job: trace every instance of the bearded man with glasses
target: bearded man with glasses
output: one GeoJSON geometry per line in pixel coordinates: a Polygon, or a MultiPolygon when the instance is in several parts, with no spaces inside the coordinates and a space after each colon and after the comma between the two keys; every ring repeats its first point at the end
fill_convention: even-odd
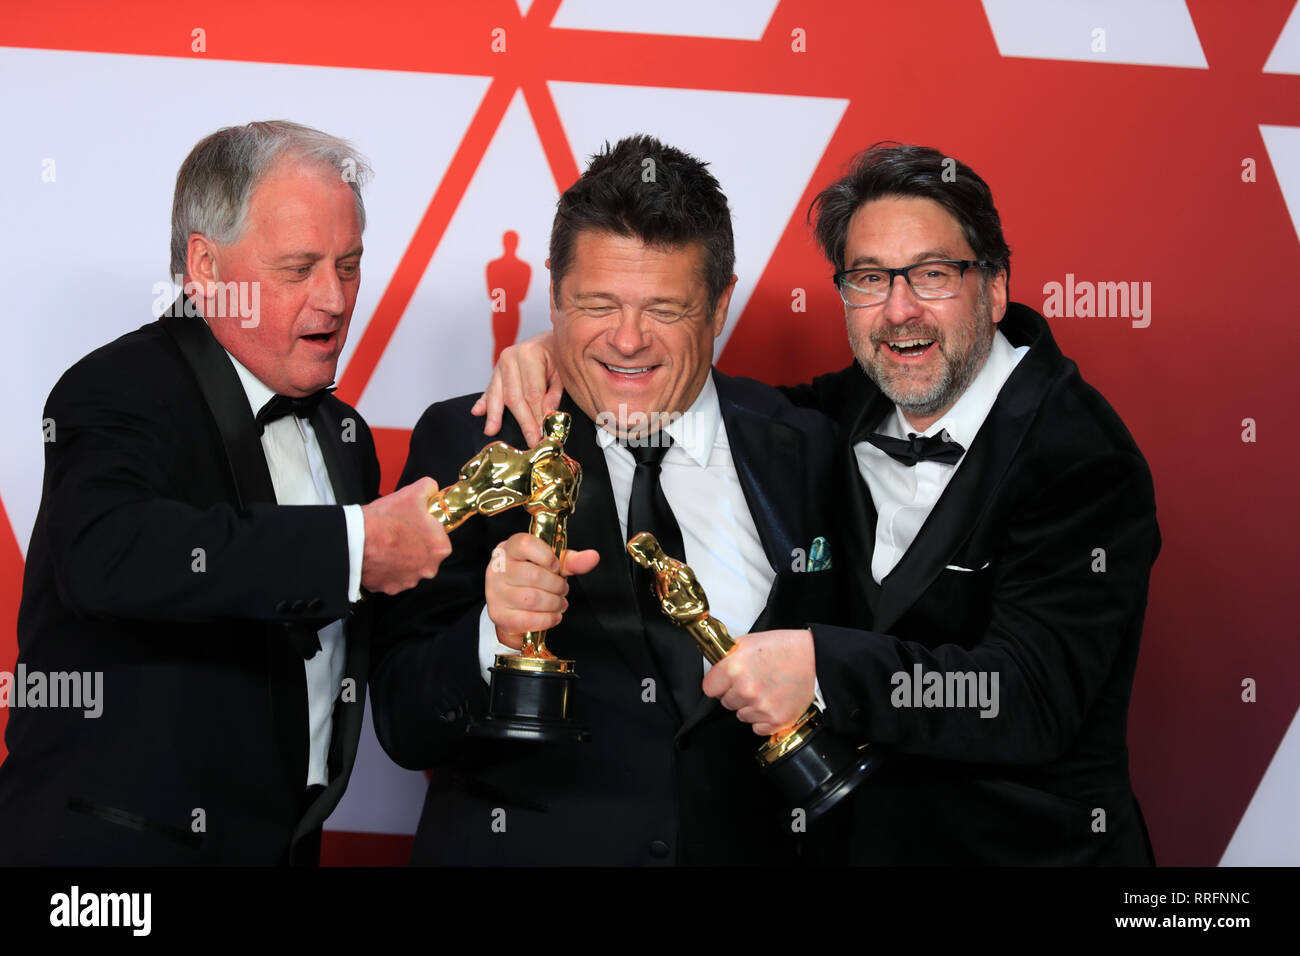
{"type": "Polygon", "coordinates": [[[851,862],[869,864],[1149,865],[1155,860],[1128,774],[1126,723],[1152,564],[1160,547],[1150,469],[1118,415],[1059,350],[1043,317],[1008,298],[1009,251],[988,185],[960,161],[954,179],[942,175],[953,163],[936,149],[878,144],[857,157],[848,174],[822,191],[814,202],[816,238],[834,268],[856,365],[789,391],[796,403],[820,408],[839,420],[844,440],[842,470],[858,629],[814,624],[810,629],[752,634],[707,677],[704,690],[743,715],[749,707],[779,718],[805,704],[782,691],[793,684],[790,662],[812,659],[832,727],[891,753],[879,774],[853,795],[851,862]]]}

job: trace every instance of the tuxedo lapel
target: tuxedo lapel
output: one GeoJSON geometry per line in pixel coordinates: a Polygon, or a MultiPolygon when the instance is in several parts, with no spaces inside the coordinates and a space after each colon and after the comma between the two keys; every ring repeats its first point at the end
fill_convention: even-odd
{"type": "Polygon", "coordinates": [[[903,557],[882,582],[875,610],[873,629],[886,633],[935,581],[984,516],[1048,390],[1060,374],[1062,356],[1050,340],[1036,335],[1030,350],[1008,378],[959,467],[903,557]]]}
{"type": "Polygon", "coordinates": [[[275,503],[276,498],[256,423],[248,404],[248,399],[229,356],[217,341],[202,317],[183,314],[185,302],[182,296],[159,321],[178,347],[193,373],[221,436],[238,507],[244,509],[255,503],[275,503]]]}
{"type": "Polygon", "coordinates": [[[792,519],[803,512],[799,506],[791,507],[791,501],[807,493],[804,477],[804,437],[798,430],[769,416],[763,416],[735,402],[730,380],[715,372],[714,376],[722,418],[733,460],[746,502],[770,565],[776,572],[788,567],[793,549],[800,546],[792,519]]]}
{"type": "Polygon", "coordinates": [[[342,701],[342,691],[335,703],[329,759],[329,784],[311,805],[296,828],[293,839],[297,841],[323,823],[330,809],[336,806],[355,763],[365,709],[365,698],[370,652],[369,628],[370,624],[370,607],[362,604],[344,620],[347,651],[344,673],[344,688],[351,679],[354,692],[350,701],[342,701]]]}
{"type": "MultiPolygon", "coordinates": [[[[798,521],[804,512],[799,496],[808,493],[808,483],[805,479],[805,436],[794,427],[740,404],[730,379],[714,370],[713,374],[722,418],[733,461],[750,514],[775,577],[762,611],[749,630],[758,631],[769,629],[773,618],[780,612],[778,592],[782,586],[782,570],[789,570],[794,548],[808,545],[799,536],[804,530],[798,521]]],[[[718,701],[707,697],[697,703],[679,731],[680,737],[713,713],[725,713],[718,701]]]]}
{"type": "MultiPolygon", "coordinates": [[[[342,404],[327,397],[314,411],[310,420],[327,469],[336,502],[341,505],[366,502],[362,475],[355,455],[349,456],[344,449],[345,423],[340,413],[345,409],[342,404]]],[[[358,426],[354,420],[350,425],[354,434],[358,426]]]]}
{"type": "MultiPolygon", "coordinates": [[[[276,504],[276,497],[256,423],[236,369],[202,317],[185,314],[186,300],[181,296],[159,321],[175,342],[194,375],[220,433],[235,495],[235,506],[242,511],[254,504],[276,504]]],[[[298,625],[267,623],[267,639],[263,645],[272,691],[270,701],[288,793],[298,794],[305,788],[308,759],[304,717],[307,705],[306,675],[300,658],[283,629],[298,625]]]]}
{"type": "Polygon", "coordinates": [[[859,593],[875,617],[881,588],[872,575],[872,568],[878,515],[867,484],[860,471],[854,445],[878,429],[893,405],[882,393],[873,390],[869,399],[850,423],[844,450],[843,460],[839,463],[848,531],[850,562],[859,593]]]}
{"type": "MultiPolygon", "coordinates": [[[[352,702],[336,701],[336,715],[332,743],[339,745],[339,768],[331,767],[331,788],[349,777],[355,759],[364,713],[364,691],[370,656],[369,625],[369,608],[363,603],[344,620],[347,652],[344,674],[358,690],[352,702]]],[[[328,472],[337,504],[365,504],[368,498],[357,455],[349,455],[346,449],[359,447],[353,442],[344,442],[346,423],[341,414],[352,410],[328,396],[312,414],[311,423],[328,472]]],[[[315,818],[315,804],[298,829],[303,833],[308,832],[324,820],[315,818]]],[[[319,807],[332,806],[338,801],[324,799],[331,796],[327,791],[318,802],[319,807]]],[[[353,439],[359,423],[351,421],[353,439]]]]}
{"type": "MultiPolygon", "coordinates": [[[[335,790],[341,791],[355,763],[365,708],[365,695],[371,648],[369,636],[372,605],[365,602],[356,605],[344,621],[346,645],[345,679],[350,679],[356,692],[352,701],[336,700],[331,749],[329,786],[312,805],[299,825],[295,839],[305,835],[324,822],[327,807],[332,808],[339,802],[335,790]]],[[[328,472],[336,504],[366,504],[369,498],[356,440],[359,422],[343,417],[356,415],[354,411],[332,396],[328,396],[315,408],[310,420],[328,472]]]]}
{"type": "MultiPolygon", "coordinates": [[[[365,704],[364,697],[370,652],[368,628],[369,607],[362,604],[344,620],[346,643],[345,679],[351,679],[356,690],[353,701],[336,700],[334,725],[331,740],[330,783],[308,810],[295,833],[296,840],[324,822],[325,808],[337,805],[336,788],[340,790],[350,775],[356,757],[365,704]]],[[[341,413],[348,410],[339,402],[327,396],[313,412],[310,422],[328,472],[336,503],[340,505],[366,503],[364,479],[355,456],[348,456],[343,439],[345,423],[341,413]]],[[[358,424],[353,421],[352,429],[354,434],[358,424]]]]}

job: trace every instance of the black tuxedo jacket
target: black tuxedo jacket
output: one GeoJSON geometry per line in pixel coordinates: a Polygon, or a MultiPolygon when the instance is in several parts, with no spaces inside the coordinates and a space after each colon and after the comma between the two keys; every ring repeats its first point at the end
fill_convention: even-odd
{"type": "Polygon", "coordinates": [[[852,444],[879,427],[894,405],[854,366],[789,392],[796,401],[832,411],[844,427],[840,480],[850,490],[848,520],[858,628],[813,627],[817,670],[833,728],[892,751],[892,759],[855,795],[853,861],[875,864],[1150,864],[1153,856],[1127,771],[1126,720],[1152,564],[1160,547],[1151,477],[1144,459],[1118,416],[1059,351],[1042,316],[1013,302],[999,327],[1014,346],[1029,345],[926,523],[895,569],[877,586],[870,574],[877,516],[851,450],[852,444]],[[904,707],[899,673],[914,677],[917,664],[923,673],[998,672],[998,716],[980,717],[980,707],[904,707]]]}
{"type": "MultiPolygon", "coordinates": [[[[708,697],[690,714],[679,714],[648,650],[607,472],[592,424],[566,397],[561,407],[576,417],[565,450],[584,467],[577,507],[567,526],[571,549],[598,548],[602,560],[591,573],[570,579],[569,611],[546,641],[556,655],[578,662],[571,714],[590,729],[592,742],[547,744],[485,741],[465,737],[467,720],[485,715],[489,694],[478,663],[479,620],[484,604],[484,575],[493,546],[528,525],[524,509],[472,520],[453,532],[453,551],[436,577],[377,611],[372,703],[378,739],[395,761],[408,769],[435,768],[415,842],[414,864],[578,864],[609,865],[794,862],[796,850],[789,811],[758,773],[754,754],[763,739],[708,697]],[[655,701],[645,700],[644,679],[656,679],[655,701]]],[[[795,571],[795,553],[821,535],[834,545],[834,528],[824,516],[835,446],[833,426],[822,415],[795,408],[767,386],[714,373],[723,421],[747,501],[776,579],[756,629],[799,625],[830,614],[835,594],[833,571],[795,571]]],[[[481,420],[469,414],[473,395],[428,408],[413,433],[403,484],[428,474],[445,486],[485,443],[481,420]]],[[[525,446],[519,428],[508,416],[499,437],[516,448],[525,446]]]]}
{"type": "MultiPolygon", "coordinates": [[[[0,864],[274,864],[311,856],[314,832],[337,803],[353,764],[362,719],[369,650],[365,611],[354,614],[347,603],[348,549],[341,507],[278,506],[252,414],[237,374],[203,320],[174,308],[170,314],[95,351],[63,374],[44,410],[56,431],[47,445],[43,494],[27,557],[18,627],[19,662],[29,672],[102,672],[102,715],[88,719],[81,709],[11,709],[6,734],[9,756],[0,769],[0,864]],[[306,685],[302,658],[289,637],[347,617],[348,644],[344,691],[336,705],[328,788],[304,811],[308,745],[306,685]]],[[[369,431],[353,409],[330,396],[311,417],[339,504],[369,501],[378,491],[378,465],[369,431]]]]}

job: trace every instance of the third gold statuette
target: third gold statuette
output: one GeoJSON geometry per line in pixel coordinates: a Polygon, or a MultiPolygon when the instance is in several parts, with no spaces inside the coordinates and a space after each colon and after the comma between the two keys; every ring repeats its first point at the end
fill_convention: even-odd
{"type": "MultiPolygon", "coordinates": [[[[792,724],[771,735],[758,751],[758,760],[767,775],[794,807],[802,807],[812,819],[824,812],[850,792],[876,768],[875,758],[866,754],[866,745],[857,749],[822,726],[822,711],[813,702],[792,724]]],[[[664,615],[691,635],[704,657],[715,665],[737,647],[724,624],[709,613],[708,598],[690,566],[666,554],[652,533],[636,533],[627,543],[627,551],[640,566],[651,572],[652,588],[664,615]]]]}

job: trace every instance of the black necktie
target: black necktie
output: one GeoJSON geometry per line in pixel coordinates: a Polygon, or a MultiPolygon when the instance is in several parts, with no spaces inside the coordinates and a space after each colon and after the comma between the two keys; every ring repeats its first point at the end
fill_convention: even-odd
{"type": "Polygon", "coordinates": [[[292,415],[305,419],[310,417],[326,395],[336,390],[332,385],[300,398],[291,398],[277,393],[256,413],[255,420],[261,435],[267,425],[279,419],[292,415]]]}
{"type": "Polygon", "coordinates": [[[959,443],[949,440],[945,429],[939,436],[921,436],[910,432],[908,441],[879,434],[866,435],[864,440],[883,451],[892,458],[908,466],[914,466],[920,461],[935,461],[946,464],[957,464],[965,450],[959,443]]]}
{"type": "MultiPolygon", "coordinates": [[[[652,591],[650,573],[629,558],[635,589],[652,654],[669,682],[671,693],[684,720],[703,697],[701,686],[703,674],[700,652],[688,633],[671,622],[664,616],[652,591]]],[[[627,538],[646,531],[653,533],[669,556],[685,561],[684,545],[681,531],[661,487],[660,472],[662,460],[672,443],[671,436],[661,431],[647,438],[652,444],[625,445],[636,461],[628,512],[627,538]]]]}

